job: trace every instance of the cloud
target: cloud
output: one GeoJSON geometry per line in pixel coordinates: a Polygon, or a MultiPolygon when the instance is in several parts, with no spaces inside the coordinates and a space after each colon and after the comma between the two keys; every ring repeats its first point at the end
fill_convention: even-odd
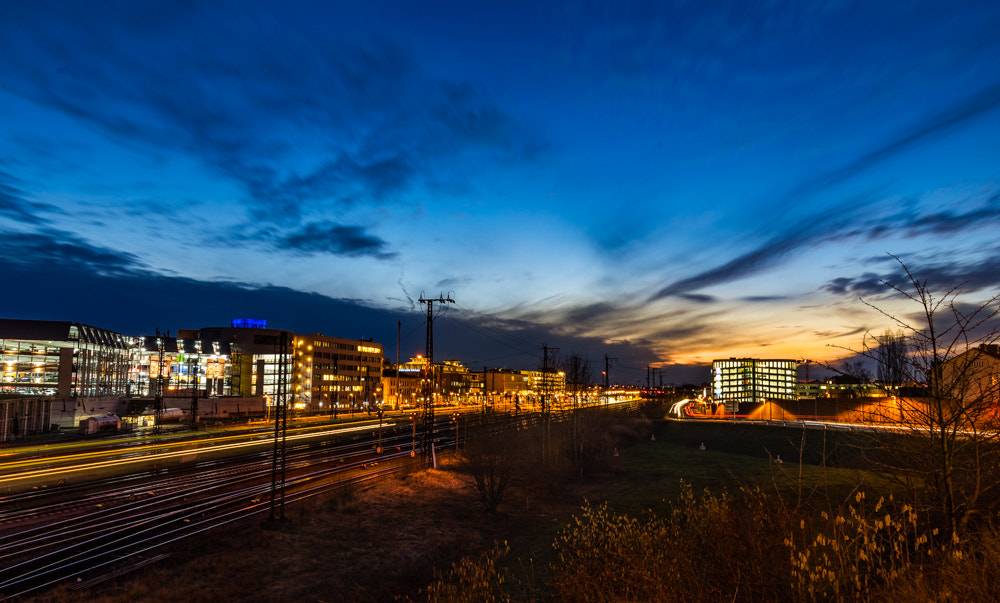
{"type": "Polygon", "coordinates": [[[749,303],[763,303],[767,304],[779,301],[785,301],[789,299],[788,296],[748,296],[741,298],[741,301],[749,303]]]}
{"type": "Polygon", "coordinates": [[[415,186],[447,182],[452,171],[504,161],[529,161],[544,144],[500,108],[485,88],[475,82],[436,77],[424,72],[408,51],[389,42],[359,36],[333,35],[304,12],[283,11],[278,19],[264,5],[246,4],[224,10],[216,5],[157,3],[50,8],[40,3],[36,10],[23,6],[0,25],[0,53],[12,59],[0,65],[4,89],[95,125],[116,139],[145,152],[161,150],[191,153],[241,186],[254,217],[293,222],[308,210],[357,203],[393,203],[415,186]]]}
{"type": "MultiPolygon", "coordinates": [[[[930,292],[943,292],[958,286],[962,292],[969,293],[1000,288],[1000,247],[987,251],[987,255],[977,261],[964,257],[959,261],[943,261],[938,258],[927,259],[916,256],[911,258],[902,258],[912,275],[921,282],[926,282],[930,292]]],[[[906,291],[910,289],[909,280],[904,269],[889,255],[871,259],[873,263],[892,262],[886,270],[880,273],[868,271],[857,277],[838,277],[825,284],[822,289],[835,295],[841,296],[850,294],[862,297],[873,297],[888,294],[892,290],[887,283],[906,291]]]]}
{"type": "MultiPolygon", "coordinates": [[[[942,136],[995,109],[1000,105],[1000,83],[994,83],[947,109],[924,120],[887,143],[840,166],[802,182],[780,197],[778,205],[783,207],[793,203],[801,204],[822,192],[831,189],[935,136],[942,136]]],[[[803,246],[813,246],[843,236],[846,228],[851,222],[847,214],[853,215],[860,204],[858,200],[852,200],[838,208],[825,210],[819,214],[789,225],[780,233],[764,244],[722,265],[665,286],[651,297],[651,301],[681,294],[743,278],[772,266],[788,254],[803,246]]],[[[982,219],[984,214],[957,216],[942,213],[929,217],[925,223],[910,222],[910,229],[956,228],[977,218],[982,219]]],[[[993,216],[997,214],[995,208],[989,208],[986,215],[993,216]]],[[[886,228],[885,224],[875,228],[886,228]]]]}
{"type": "Polygon", "coordinates": [[[804,181],[782,196],[782,201],[799,203],[823,191],[833,188],[929,139],[947,134],[965,125],[969,122],[1000,107],[1000,82],[995,82],[946,109],[919,122],[885,144],[859,156],[843,165],[804,181]]]}
{"type": "MultiPolygon", "coordinates": [[[[80,241],[62,233],[52,232],[31,237],[7,236],[0,238],[0,252],[8,255],[17,247],[26,252],[0,265],[0,280],[16,283],[25,294],[5,297],[4,318],[78,321],[130,335],[145,335],[155,331],[228,325],[231,319],[248,316],[267,319],[270,326],[305,334],[317,332],[351,338],[372,337],[389,351],[397,339],[397,321],[402,322],[400,346],[402,358],[424,353],[426,316],[417,308],[371,308],[355,300],[341,299],[265,284],[246,282],[210,282],[155,273],[131,256],[80,241]],[[65,304],[67,295],[74,296],[72,305],[65,304]]],[[[459,359],[477,371],[483,366],[534,369],[541,365],[541,344],[546,342],[568,354],[576,352],[596,363],[606,354],[618,358],[612,370],[613,382],[637,383],[644,378],[646,365],[660,359],[646,340],[606,342],[603,338],[567,336],[555,333],[551,327],[526,321],[507,321],[491,315],[455,311],[438,313],[435,323],[435,358],[459,359]]]]}
{"type": "Polygon", "coordinates": [[[917,200],[911,200],[903,204],[903,208],[887,216],[863,222],[859,226],[832,235],[829,240],[841,242],[856,238],[871,240],[881,240],[894,236],[914,237],[927,236],[940,236],[973,231],[979,229],[993,229],[1000,220],[1000,194],[992,192],[983,198],[977,199],[964,198],[959,201],[963,207],[968,207],[967,211],[953,211],[945,210],[926,213],[921,212],[917,200]]]}
{"type": "MultiPolygon", "coordinates": [[[[5,232],[0,239],[0,253],[8,265],[35,268],[42,272],[63,267],[101,275],[114,275],[121,276],[135,273],[146,268],[138,257],[130,253],[118,251],[88,243],[70,233],[51,229],[47,229],[36,233],[5,232]]],[[[63,295],[73,291],[68,288],[63,295]]]]}
{"type": "Polygon", "coordinates": [[[717,299],[715,296],[691,293],[681,293],[677,296],[687,301],[702,304],[714,303],[717,299]]]}
{"type": "MultiPolygon", "coordinates": [[[[651,297],[650,301],[676,296],[688,295],[699,289],[747,277],[758,271],[775,264],[788,254],[804,245],[815,243],[819,220],[811,218],[787,228],[785,232],[769,241],[765,244],[739,256],[724,264],[687,278],[676,281],[662,288],[651,297]]],[[[830,227],[830,223],[823,226],[830,227]]]]}
{"type": "Polygon", "coordinates": [[[51,205],[27,200],[16,179],[4,171],[0,169],[0,215],[17,222],[33,225],[41,225],[46,224],[50,221],[38,214],[44,213],[62,213],[59,209],[51,205]]]}
{"type": "Polygon", "coordinates": [[[966,212],[958,212],[944,211],[913,217],[910,221],[902,221],[902,228],[910,237],[924,234],[939,235],[963,232],[978,228],[994,228],[1000,220],[1000,194],[993,193],[985,202],[982,207],[976,208],[966,212]]]}
{"type": "Polygon", "coordinates": [[[306,224],[298,231],[272,238],[275,246],[280,249],[291,250],[301,253],[321,253],[351,257],[370,256],[379,259],[390,259],[396,257],[395,253],[385,252],[387,244],[384,240],[366,233],[363,228],[356,226],[346,226],[327,221],[306,224]]]}
{"type": "Polygon", "coordinates": [[[866,272],[858,277],[838,277],[823,285],[822,289],[835,295],[842,296],[848,294],[858,295],[862,297],[882,294],[886,292],[887,288],[884,282],[884,277],[870,272],[866,272]]]}
{"type": "Polygon", "coordinates": [[[831,330],[817,331],[813,331],[813,336],[820,340],[825,339],[841,340],[858,335],[866,333],[869,330],[865,327],[856,327],[845,330],[841,330],[837,331],[831,330]]]}
{"type": "Polygon", "coordinates": [[[442,291],[451,290],[455,287],[473,282],[471,277],[466,276],[464,277],[456,277],[446,278],[439,281],[433,287],[442,291]]]}

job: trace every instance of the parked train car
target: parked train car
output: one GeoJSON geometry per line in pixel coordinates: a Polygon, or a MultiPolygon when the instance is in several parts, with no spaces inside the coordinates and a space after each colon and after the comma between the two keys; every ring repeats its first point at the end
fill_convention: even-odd
{"type": "MultiPolygon", "coordinates": [[[[180,422],[182,421],[186,413],[182,410],[178,408],[167,408],[162,410],[160,418],[161,423],[180,422]]],[[[151,410],[146,410],[140,415],[138,423],[141,426],[154,426],[156,421],[155,415],[155,411],[151,410]]]]}
{"type": "Polygon", "coordinates": [[[81,435],[92,435],[104,432],[116,432],[121,429],[122,421],[117,415],[107,415],[105,416],[94,416],[86,418],[80,420],[79,429],[81,435]]]}

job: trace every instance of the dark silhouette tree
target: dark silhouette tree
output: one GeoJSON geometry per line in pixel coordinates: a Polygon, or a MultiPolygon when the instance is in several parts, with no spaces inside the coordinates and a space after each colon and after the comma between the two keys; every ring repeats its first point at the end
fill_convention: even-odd
{"type": "Polygon", "coordinates": [[[1000,380],[1000,356],[997,344],[1000,335],[996,323],[1000,293],[974,305],[960,302],[961,285],[940,292],[916,277],[900,259],[894,256],[907,277],[904,286],[885,282],[888,288],[914,305],[914,312],[899,316],[865,300],[861,301],[893,321],[899,331],[878,336],[866,335],[862,354],[877,362],[880,380],[892,385],[911,384],[920,386],[901,391],[880,409],[882,422],[897,424],[902,429],[879,431],[869,458],[910,486],[917,502],[922,502],[943,521],[949,535],[955,538],[967,529],[969,521],[978,516],[996,513],[1000,491],[1000,442],[998,438],[998,384],[1000,380]]]}

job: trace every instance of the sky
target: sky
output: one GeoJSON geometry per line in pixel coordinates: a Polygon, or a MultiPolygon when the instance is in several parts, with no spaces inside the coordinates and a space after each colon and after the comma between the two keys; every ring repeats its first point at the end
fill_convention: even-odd
{"type": "Polygon", "coordinates": [[[0,27],[0,317],[79,321],[131,335],[226,324],[236,317],[266,318],[272,327],[347,337],[374,337],[394,361],[398,331],[402,358],[424,352],[427,298],[451,297],[455,303],[434,304],[435,359],[457,359],[471,366],[537,368],[544,344],[590,360],[599,376],[609,356],[613,381],[646,382],[647,366],[664,367],[666,381],[707,381],[706,363],[728,357],[789,358],[835,363],[861,345],[862,337],[894,326],[881,312],[906,317],[913,311],[885,283],[905,285],[903,265],[937,292],[962,284],[963,299],[973,303],[994,295],[1000,282],[1000,4],[994,2],[668,2],[379,2],[4,1],[0,27]]]}

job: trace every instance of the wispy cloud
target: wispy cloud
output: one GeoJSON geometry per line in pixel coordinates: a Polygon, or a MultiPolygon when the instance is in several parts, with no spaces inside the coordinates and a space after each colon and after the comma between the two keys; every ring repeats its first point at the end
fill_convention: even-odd
{"type": "Polygon", "coordinates": [[[922,211],[917,200],[906,200],[900,209],[886,216],[862,220],[856,225],[830,236],[829,240],[843,243],[852,239],[873,240],[882,240],[888,237],[903,237],[940,236],[986,229],[995,229],[1000,222],[1000,194],[994,191],[982,196],[969,195],[960,201],[965,211],[940,210],[928,212],[922,211]]]}
{"type": "MultiPolygon", "coordinates": [[[[736,257],[722,265],[705,271],[690,277],[676,281],[664,287],[651,297],[651,301],[669,297],[686,295],[690,296],[693,292],[703,288],[747,277],[759,271],[774,265],[781,259],[802,246],[815,244],[822,220],[811,218],[789,226],[782,234],[772,238],[765,244],[736,257]]],[[[828,228],[839,218],[834,215],[828,215],[830,222],[823,225],[823,229],[828,228]]],[[[840,221],[847,217],[842,212],[838,212],[840,221]]]]}
{"type": "Polygon", "coordinates": [[[288,251],[302,255],[321,254],[346,257],[370,257],[381,260],[388,260],[398,257],[396,253],[388,250],[389,244],[379,237],[369,233],[366,228],[356,225],[346,225],[327,220],[298,224],[291,228],[285,228],[280,225],[248,230],[246,226],[239,226],[232,229],[228,239],[272,250],[288,251]]]}
{"type": "MultiPolygon", "coordinates": [[[[926,282],[931,291],[945,291],[959,285],[963,291],[971,293],[984,290],[1000,288],[1000,248],[986,249],[986,255],[977,261],[964,257],[953,261],[939,258],[924,258],[916,256],[903,259],[911,273],[922,282],[926,282]]],[[[889,284],[908,290],[908,277],[899,264],[889,256],[873,258],[874,263],[887,263],[887,269],[881,272],[865,272],[859,276],[834,278],[823,286],[824,290],[837,296],[854,295],[861,297],[873,297],[883,295],[890,291],[889,284]]]]}
{"type": "MultiPolygon", "coordinates": [[[[860,202],[855,199],[844,203],[838,208],[824,210],[819,214],[786,226],[784,230],[764,244],[721,265],[663,287],[651,299],[656,300],[743,278],[772,266],[790,253],[802,247],[813,246],[842,236],[846,232],[852,232],[850,216],[854,216],[860,202]]],[[[917,124],[887,143],[836,168],[803,181],[781,197],[779,206],[806,202],[822,192],[833,189],[874,167],[933,137],[944,135],[966,125],[971,121],[1000,107],[1000,83],[996,83],[966,98],[961,102],[917,124]]],[[[927,217],[927,222],[910,222],[911,230],[956,229],[983,215],[957,216],[946,214],[927,217]]],[[[996,215],[996,208],[992,207],[985,211],[990,216],[996,215]]]]}
{"type": "Polygon", "coordinates": [[[323,253],[347,256],[371,256],[381,259],[391,259],[397,254],[384,251],[387,245],[384,240],[366,233],[361,227],[340,225],[332,222],[308,223],[299,230],[279,238],[274,242],[278,248],[305,253],[323,253]]]}
{"type": "Polygon", "coordinates": [[[316,24],[291,11],[278,21],[248,5],[221,24],[201,13],[210,9],[196,5],[125,5],[78,10],[69,5],[58,10],[21,8],[0,26],[0,52],[11,59],[0,66],[4,89],[90,123],[133,147],[181,151],[201,158],[205,164],[241,184],[254,215],[289,222],[324,204],[392,203],[417,185],[432,186],[458,167],[472,170],[471,156],[493,161],[529,161],[544,144],[502,110],[482,84],[427,75],[405,50],[376,39],[354,42],[316,30],[316,24]],[[317,142],[308,149],[298,146],[303,134],[317,142]]]}
{"type": "Polygon", "coordinates": [[[49,220],[41,216],[42,213],[61,213],[59,209],[51,205],[27,200],[16,179],[0,168],[0,215],[17,222],[32,225],[40,225],[47,224],[49,220]]]}
{"type": "Polygon", "coordinates": [[[135,273],[146,269],[145,264],[134,254],[118,251],[89,243],[70,233],[51,229],[33,233],[7,232],[0,235],[0,253],[8,264],[33,267],[39,269],[61,266],[107,275],[122,275],[135,273]]]}

